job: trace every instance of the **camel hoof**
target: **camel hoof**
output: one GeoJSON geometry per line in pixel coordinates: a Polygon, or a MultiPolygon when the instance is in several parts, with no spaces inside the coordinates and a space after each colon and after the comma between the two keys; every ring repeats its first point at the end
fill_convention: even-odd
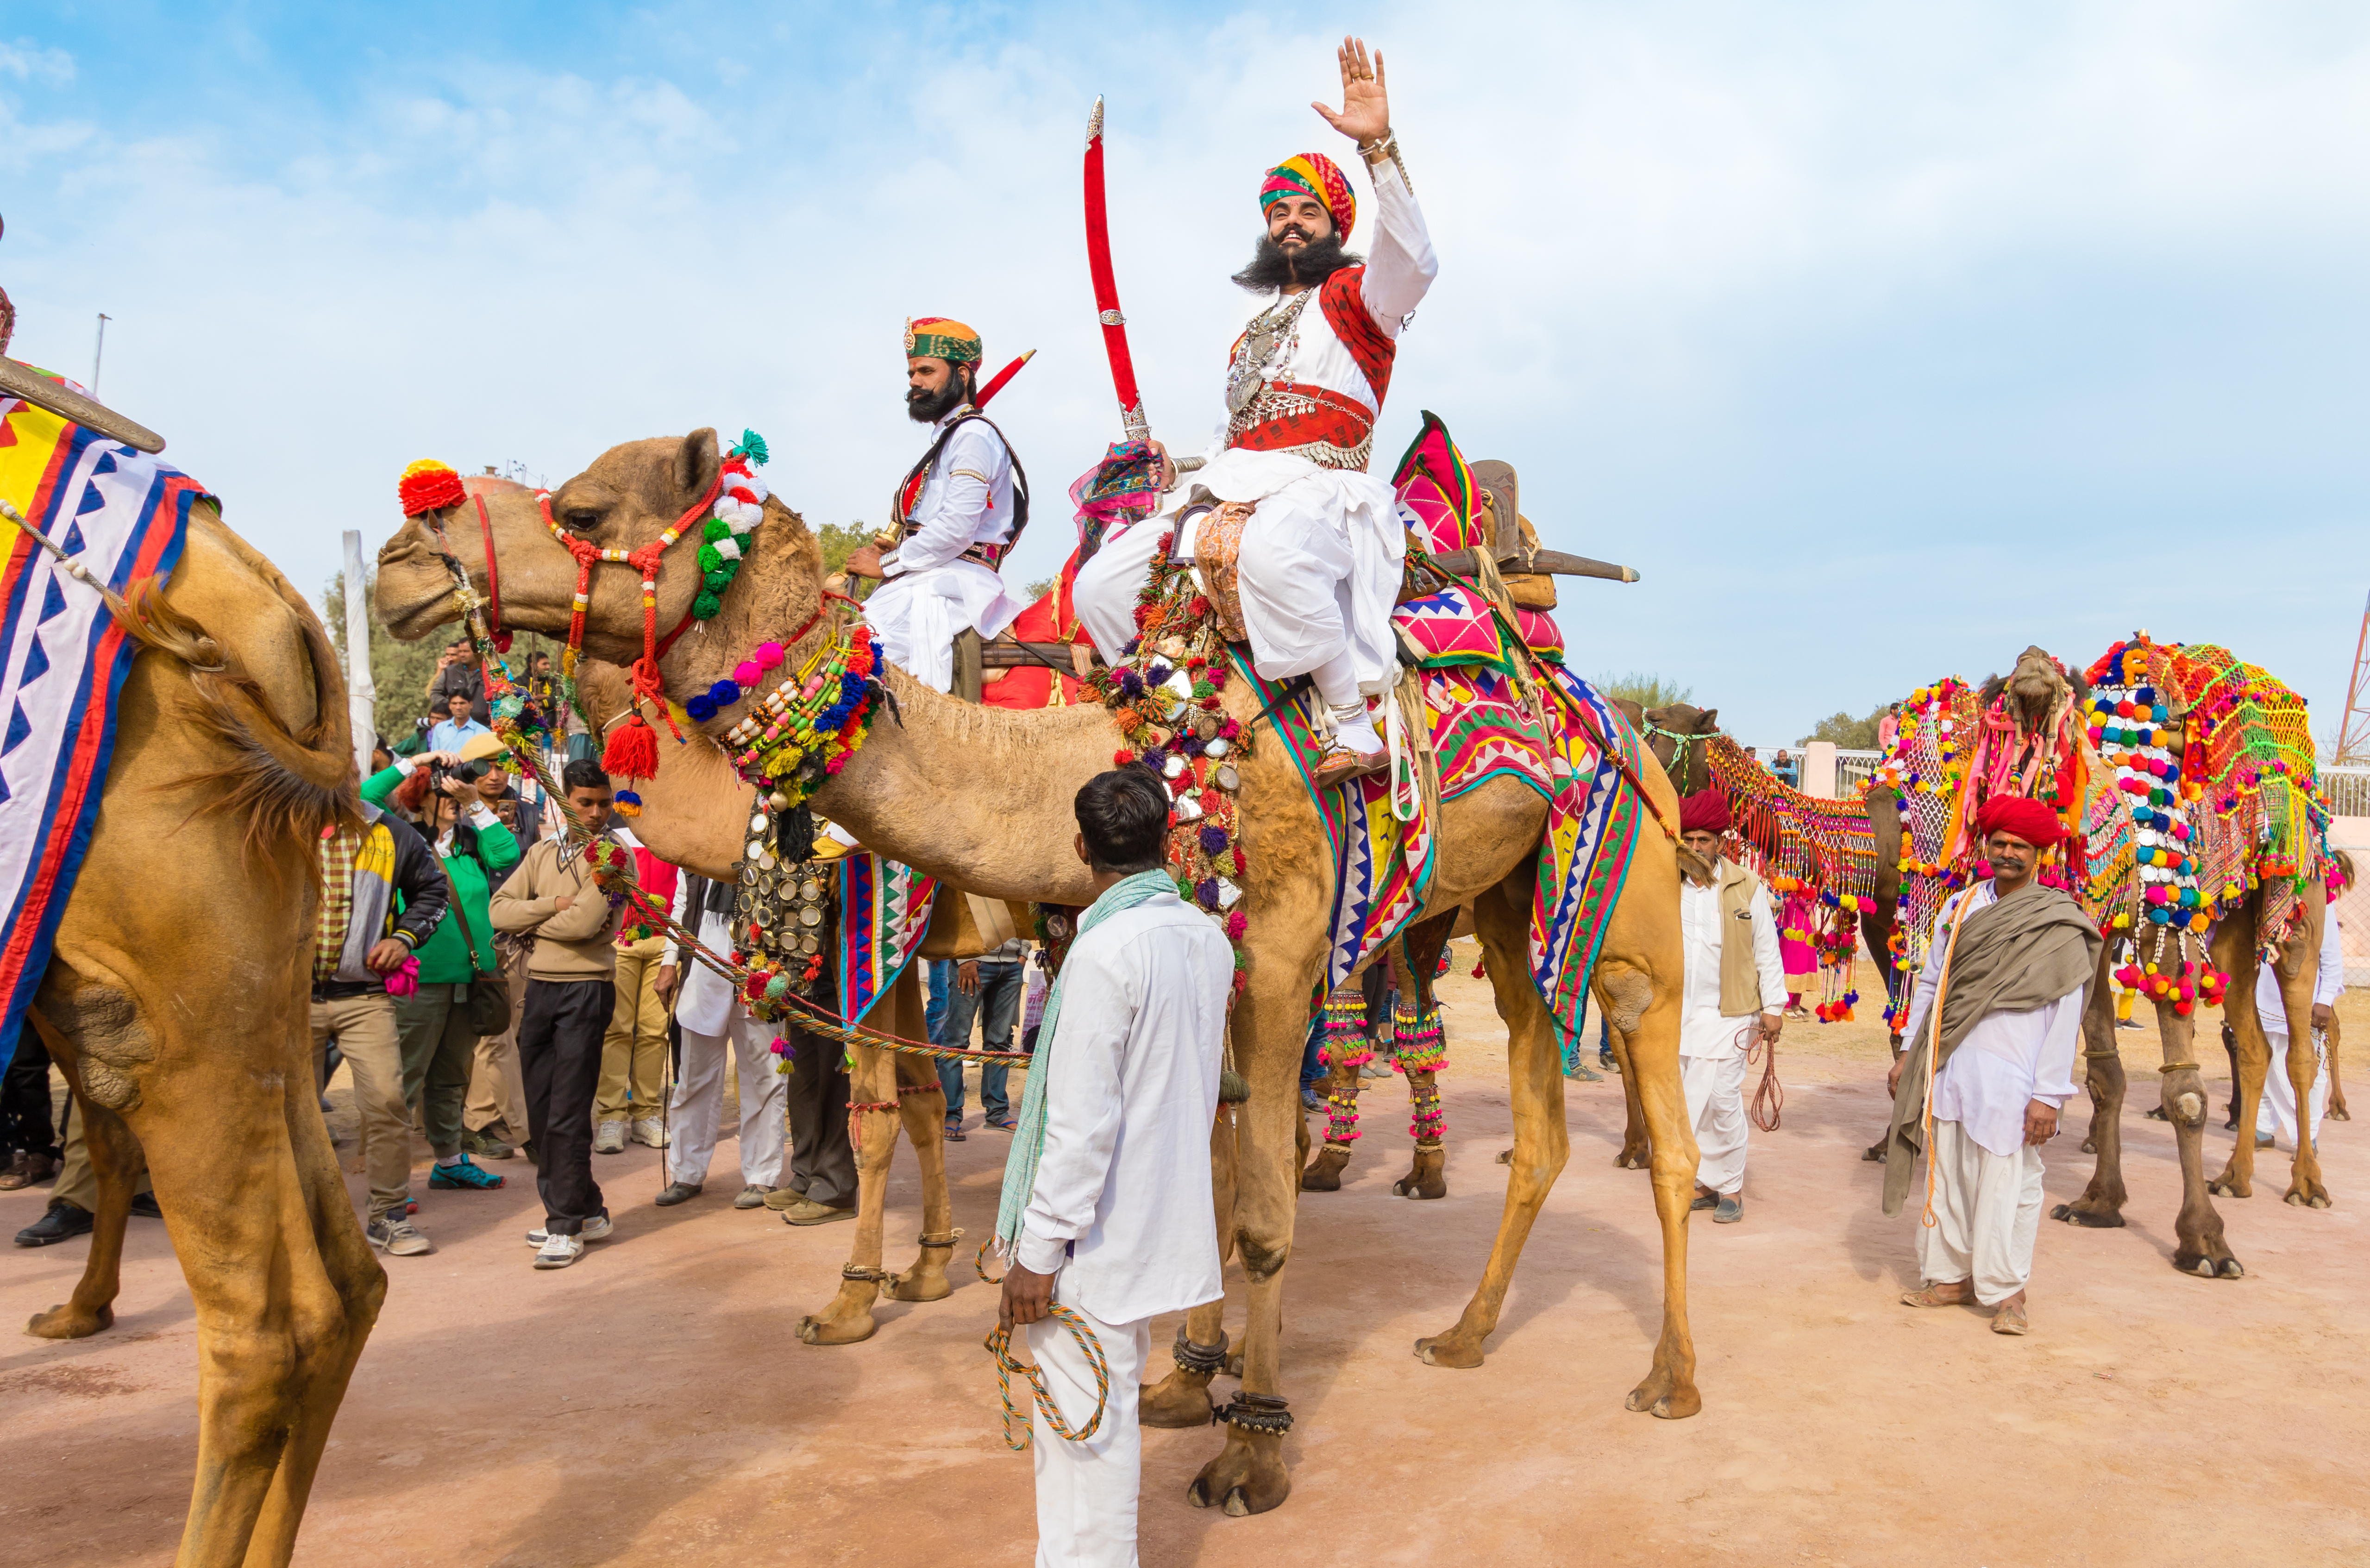
{"type": "Polygon", "coordinates": [[[1416,1148],[1409,1174],[1395,1183],[1392,1189],[1395,1195],[1425,1200],[1444,1198],[1447,1193],[1444,1176],[1444,1151],[1438,1147],[1416,1148]]]}
{"type": "MultiPolygon", "coordinates": [[[[2148,1108],[2144,1113],[2144,1118],[2162,1122],[2169,1119],[2161,1106],[2148,1108]]],[[[2096,1152],[2086,1143],[2085,1152],[2096,1152]]]]}
{"type": "Polygon", "coordinates": [[[2251,1197],[2251,1183],[2226,1174],[2208,1185],[2211,1195],[2243,1199],[2251,1197]]]}
{"type": "Polygon", "coordinates": [[[2052,1218],[2086,1228],[2123,1228],[2127,1222],[2118,1210],[2086,1210],[2074,1204],[2058,1205],[2052,1212],[2052,1218]]]}
{"type": "Polygon", "coordinates": [[[2245,1271],[2238,1260],[2234,1257],[2222,1260],[2218,1272],[2218,1277],[2225,1279],[2243,1279],[2245,1271]]]}
{"type": "Polygon", "coordinates": [[[1702,1407],[1701,1393],[1691,1385],[1673,1389],[1658,1395],[1650,1392],[1653,1379],[1633,1390],[1625,1402],[1625,1407],[1634,1412],[1648,1412],[1659,1419],[1670,1420],[1684,1419],[1698,1413],[1702,1407]]]}
{"type": "Polygon", "coordinates": [[[1290,1476],[1281,1458],[1281,1437],[1270,1435],[1247,1435],[1229,1426],[1226,1444],[1189,1485],[1187,1501],[1196,1507],[1221,1506],[1227,1516],[1243,1517],[1268,1511],[1281,1505],[1290,1493],[1290,1476]]]}
{"type": "Polygon", "coordinates": [[[869,1311],[857,1318],[834,1320],[812,1316],[802,1317],[797,1327],[797,1337],[805,1343],[816,1346],[836,1346],[860,1343],[871,1337],[877,1331],[877,1321],[869,1311]]]}
{"type": "Polygon", "coordinates": [[[1888,1157],[1888,1147],[1889,1139],[1881,1139],[1863,1150],[1862,1159],[1863,1162],[1886,1163],[1888,1157]]]}
{"type": "Polygon", "coordinates": [[[1625,1147],[1616,1157],[1616,1168],[1627,1170],[1647,1170],[1651,1161],[1650,1152],[1644,1148],[1635,1149],[1625,1147]]]}
{"type": "Polygon", "coordinates": [[[1425,1365],[1455,1369],[1469,1369],[1481,1366],[1486,1357],[1478,1343],[1456,1342],[1449,1335],[1418,1339],[1414,1346],[1414,1353],[1425,1365]]]}
{"type": "Polygon", "coordinates": [[[68,1340],[87,1337],[110,1328],[115,1320],[111,1306],[102,1305],[87,1313],[78,1311],[72,1303],[65,1303],[32,1316],[24,1331],[29,1335],[54,1340],[68,1340]]]}
{"type": "Polygon", "coordinates": [[[1349,1162],[1352,1150],[1338,1145],[1326,1144],[1302,1174],[1300,1188],[1306,1192],[1337,1192],[1341,1185],[1340,1173],[1349,1162]]]}
{"type": "Polygon", "coordinates": [[[1198,1508],[1206,1508],[1212,1505],[1212,1501],[1202,1481],[1198,1478],[1189,1484],[1187,1498],[1189,1505],[1198,1508]]]}
{"type": "Polygon", "coordinates": [[[1206,1378],[1191,1377],[1180,1370],[1173,1372],[1157,1385],[1142,1386],[1139,1392],[1139,1425],[1173,1430],[1210,1425],[1214,1404],[1208,1392],[1206,1378]]]}
{"type": "Polygon", "coordinates": [[[2285,1201],[2289,1205],[2318,1209],[2326,1209],[2331,1206],[2331,1202],[2325,1191],[2316,1187],[2301,1187],[2291,1190],[2285,1196],[2285,1201]]]}
{"type": "Polygon", "coordinates": [[[1237,1349],[1230,1354],[1223,1369],[1223,1375],[1237,1379],[1243,1378],[1244,1359],[1244,1351],[1237,1349]]]}
{"type": "Polygon", "coordinates": [[[2325,1111],[2325,1120],[2351,1121],[2350,1113],[2343,1106],[2331,1106],[2325,1111]]]}
{"type": "Polygon", "coordinates": [[[907,1302],[929,1302],[944,1299],[952,1294],[953,1286],[943,1271],[925,1271],[918,1267],[908,1273],[892,1275],[885,1285],[885,1294],[892,1299],[907,1302]]]}
{"type": "Polygon", "coordinates": [[[2080,1152],[2086,1154],[2097,1154],[2097,1147],[2095,1139],[2086,1139],[2080,1147],[2080,1152]]]}
{"type": "Polygon", "coordinates": [[[1511,1147],[1500,1152],[1496,1158],[1496,1163],[1502,1165],[1512,1165],[1513,1151],[1511,1147]]]}
{"type": "Polygon", "coordinates": [[[1241,1488],[1237,1487],[1228,1492],[1225,1498],[1223,1510],[1226,1516],[1234,1517],[1248,1517],[1251,1512],[1241,1488]]]}
{"type": "Polygon", "coordinates": [[[2180,1272],[2203,1279],[2237,1279],[2244,1277],[2244,1269],[2235,1258],[2226,1257],[2218,1259],[2204,1253],[2182,1251],[2176,1252],[2173,1260],[2174,1265],[2180,1272]]]}

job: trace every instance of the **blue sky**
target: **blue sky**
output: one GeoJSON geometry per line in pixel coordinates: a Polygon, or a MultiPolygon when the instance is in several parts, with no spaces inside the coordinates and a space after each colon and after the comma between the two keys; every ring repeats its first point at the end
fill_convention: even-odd
{"type": "MultiPolygon", "coordinates": [[[[1215,417],[1223,352],[1247,312],[1225,278],[1248,252],[1260,169],[1297,149],[1340,150],[1306,102],[1336,96],[1330,42],[1353,27],[1384,49],[1400,136],[1444,267],[1404,344],[1377,449],[1395,454],[1432,408],[1472,456],[1508,459],[1549,543],[1639,566],[1638,586],[1566,582],[1560,618],[1582,669],[1653,669],[1690,685],[1743,739],[1771,745],[1949,672],[1979,678],[2032,641],[2085,663],[2130,628],[2230,645],[2307,693],[2332,729],[2370,572],[2370,9],[2343,3],[1478,5],[1277,6],[48,6],[18,0],[0,19],[0,279],[20,309],[16,355],[86,377],[95,313],[112,315],[102,391],[224,498],[227,517],[308,588],[335,570],[339,529],[392,532],[394,476],[413,457],[509,464],[556,483],[614,442],[711,424],[768,436],[775,487],[815,522],[872,521],[921,443],[902,412],[898,333],[906,314],[957,315],[984,330],[991,360],[1041,350],[996,407],[1042,497],[1053,498],[1117,432],[1083,261],[1076,167],[1087,106],[1108,94],[1119,273],[1156,432],[1198,445],[1215,417]]],[[[1015,575],[1047,573],[1066,548],[1058,509],[1044,505],[1015,575]]]]}

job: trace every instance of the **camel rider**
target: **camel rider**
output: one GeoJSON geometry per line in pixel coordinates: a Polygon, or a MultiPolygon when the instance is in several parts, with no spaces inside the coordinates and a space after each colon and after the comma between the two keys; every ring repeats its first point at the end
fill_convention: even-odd
{"type": "Polygon", "coordinates": [[[1106,660],[1116,661],[1134,633],[1133,610],[1161,536],[1174,532],[1176,559],[1191,558],[1193,534],[1218,503],[1256,505],[1240,536],[1237,571],[1242,617],[1259,674],[1271,681],[1308,674],[1332,713],[1338,735],[1319,770],[1319,785],[1384,768],[1387,760],[1363,698],[1387,689],[1396,674],[1391,613],[1399,584],[1406,539],[1390,484],[1368,472],[1375,425],[1388,386],[1398,336],[1432,282],[1438,265],[1391,133],[1381,57],[1352,39],[1340,49],[1343,109],[1317,110],[1357,145],[1374,182],[1377,233],[1364,262],[1342,249],[1356,225],[1356,199],[1340,167],[1319,153],[1299,154],[1267,173],[1259,196],[1266,225],[1252,263],[1233,279],[1261,304],[1232,351],[1224,419],[1198,470],[1180,485],[1164,450],[1164,480],[1174,491],[1162,512],[1108,539],[1076,580],[1075,604],[1106,660]]]}
{"type": "Polygon", "coordinates": [[[1007,591],[997,568],[1027,524],[1027,482],[1005,439],[975,405],[983,340],[970,326],[938,317],[910,319],[905,329],[909,417],[932,428],[936,438],[892,496],[892,527],[849,561],[850,572],[885,580],[865,603],[865,616],[891,662],[940,692],[951,689],[953,639],[967,628],[990,640],[1004,630],[1028,605],[1007,591]]]}
{"type": "Polygon", "coordinates": [[[1683,1090],[1700,1153],[1693,1209],[1712,1209],[1714,1223],[1739,1222],[1749,1133],[1743,1096],[1749,1045],[1754,1038],[1773,1047],[1780,1035],[1787,996],[1776,922],[1766,891],[1756,876],[1720,856],[1720,836],[1731,826],[1728,803],[1718,789],[1708,789],[1681,802],[1681,841],[1699,863],[1685,866],[1680,891],[1684,954],[1680,1050],[1683,1090]]]}

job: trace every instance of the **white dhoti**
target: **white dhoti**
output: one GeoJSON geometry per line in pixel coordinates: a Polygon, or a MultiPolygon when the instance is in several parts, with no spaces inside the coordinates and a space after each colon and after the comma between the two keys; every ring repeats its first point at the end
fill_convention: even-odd
{"type": "MultiPolygon", "coordinates": [[[[1074,1443],[1052,1432],[1031,1400],[1030,1407],[1038,1529],[1037,1568],[1136,1568],[1142,1443],[1138,1416],[1139,1382],[1148,1355],[1150,1320],[1109,1325],[1073,1306],[1099,1342],[1108,1365],[1110,1385],[1105,1413],[1092,1439],[1074,1443]]],[[[1076,1431],[1092,1417],[1098,1389],[1093,1371],[1067,1327],[1051,1319],[1022,1327],[1030,1355],[1043,1370],[1046,1385],[1066,1424],[1076,1431]]]]}
{"type": "MultiPolygon", "coordinates": [[[[1160,538],[1175,530],[1181,508],[1215,502],[1256,502],[1257,509],[1244,530],[1237,563],[1239,597],[1254,664],[1262,679],[1281,680],[1306,674],[1319,675],[1320,693],[1332,704],[1381,693],[1397,679],[1396,642],[1390,621],[1404,564],[1405,535],[1390,484],[1366,472],[1325,468],[1298,455],[1233,448],[1221,452],[1180,487],[1161,512],[1109,538],[1076,579],[1073,604],[1106,661],[1115,663],[1137,629],[1133,614],[1160,538]]],[[[1181,559],[1192,548],[1190,537],[1176,547],[1181,559]]]]}
{"type": "Polygon", "coordinates": [[[1740,1193],[1744,1175],[1750,1128],[1743,1092],[1748,1061],[1743,1052],[1730,1050],[1718,1055],[1682,1055],[1682,1088],[1700,1153],[1697,1180],[1709,1191],[1725,1196],[1740,1193]]]}
{"type": "Polygon", "coordinates": [[[1996,1306],[2024,1288],[2030,1277],[2043,1195],[2043,1165],[2038,1146],[2022,1145],[2014,1155],[2003,1156],[1984,1148],[1958,1121],[1937,1120],[1932,1124],[1935,1225],[1917,1227],[1921,1277],[1928,1285],[1972,1281],[1976,1300],[1985,1307],[1996,1306]]]}
{"type": "Polygon", "coordinates": [[[952,688],[952,640],[962,629],[975,629],[987,640],[1004,631],[1027,605],[1007,595],[998,574],[978,562],[959,560],[945,566],[901,575],[883,582],[863,604],[864,618],[879,637],[886,659],[937,691],[952,688]]]}
{"type": "Polygon", "coordinates": [[[723,1033],[704,1033],[685,1024],[682,1031],[680,1074],[671,1105],[671,1143],[666,1159],[670,1181],[694,1185],[704,1184],[719,1136],[727,1049],[735,1055],[740,1111],[739,1156],[743,1183],[773,1188],[782,1185],[787,1086],[769,1047],[777,1031],[737,1007],[723,1033]]]}
{"type": "MultiPolygon", "coordinates": [[[[2258,1136],[2270,1136],[2291,1149],[2299,1147],[2296,1096],[2289,1073],[2289,1035],[2266,1030],[2272,1055],[2255,1125],[2258,1136]]],[[[2326,1110],[2330,1081],[2325,1042],[2317,1034],[2313,1042],[2317,1071],[2310,1095],[2310,1136],[2317,1147],[2318,1132],[2326,1110]]]]}

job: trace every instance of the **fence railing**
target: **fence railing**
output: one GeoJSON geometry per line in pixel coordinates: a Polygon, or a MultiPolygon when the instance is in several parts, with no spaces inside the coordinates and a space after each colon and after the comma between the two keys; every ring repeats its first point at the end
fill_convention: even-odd
{"type": "Polygon", "coordinates": [[[1882,753],[1872,749],[1865,750],[1838,748],[1836,755],[1836,794],[1839,799],[1850,800],[1863,782],[1872,776],[1881,761],[1882,753]]]}
{"type": "Polygon", "coordinates": [[[2346,767],[2321,767],[2317,776],[2334,814],[2343,816],[2370,816],[2370,767],[2350,766],[2346,767]]]}

